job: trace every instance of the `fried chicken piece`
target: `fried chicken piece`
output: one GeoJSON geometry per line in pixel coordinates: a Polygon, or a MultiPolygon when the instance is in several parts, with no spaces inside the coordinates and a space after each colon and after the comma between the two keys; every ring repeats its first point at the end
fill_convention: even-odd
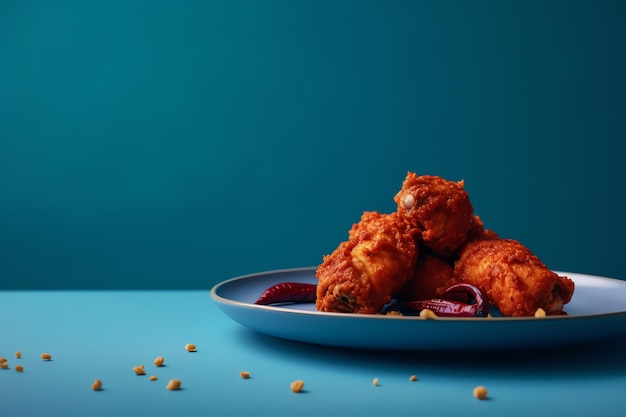
{"type": "Polygon", "coordinates": [[[470,229],[473,219],[473,208],[470,202],[468,194],[463,188],[465,182],[461,181],[456,182],[447,180],[440,177],[426,175],[420,176],[409,171],[399,192],[394,196],[394,200],[397,204],[397,211],[405,220],[413,225],[419,232],[417,237],[427,247],[436,254],[446,257],[453,255],[465,240],[470,229]]]}
{"type": "Polygon", "coordinates": [[[446,289],[460,282],[454,275],[453,266],[443,259],[435,255],[430,254],[426,254],[419,259],[413,276],[396,296],[399,301],[410,301],[440,298],[444,295],[446,289]]]}
{"type": "Polygon", "coordinates": [[[499,238],[492,238],[481,240],[475,240],[466,244],[462,250],[454,268],[454,275],[462,281],[479,287],[487,296],[490,301],[506,316],[533,316],[538,308],[542,308],[549,315],[565,314],[562,307],[571,300],[574,289],[574,282],[553,272],[525,246],[516,240],[499,238]]]}
{"type": "Polygon", "coordinates": [[[413,275],[417,260],[418,248],[413,237],[415,232],[410,230],[410,226],[396,213],[386,214],[375,212],[364,212],[360,221],[351,227],[348,240],[341,243],[330,255],[326,255],[316,271],[318,280],[316,296],[316,309],[320,311],[375,314],[379,312],[383,306],[391,300],[393,294],[397,293],[413,275]]]}

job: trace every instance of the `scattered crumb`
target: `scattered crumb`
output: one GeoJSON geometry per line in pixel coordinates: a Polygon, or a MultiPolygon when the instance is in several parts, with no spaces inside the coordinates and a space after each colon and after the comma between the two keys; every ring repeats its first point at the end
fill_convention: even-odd
{"type": "MultiPolygon", "coordinates": [[[[473,395],[476,399],[483,400],[488,398],[488,390],[483,386],[476,386],[473,390],[473,395]]],[[[295,380],[290,385],[291,391],[295,393],[299,393],[303,391],[304,385],[304,381],[300,380],[295,380]]],[[[165,387],[169,390],[177,390],[181,389],[181,381],[178,379],[171,379],[165,387]]],[[[97,391],[102,390],[102,381],[96,378],[91,386],[92,390],[97,391]]],[[[144,364],[132,368],[136,375],[146,375],[144,364]]],[[[420,315],[424,318],[434,318],[438,317],[431,310],[421,310],[425,313],[420,315]]],[[[9,368],[8,360],[4,357],[0,357],[0,368],[5,369],[9,368]]],[[[154,361],[154,365],[158,367],[163,366],[164,360],[163,356],[158,356],[154,361]]],[[[240,371],[239,374],[242,379],[250,379],[250,371],[240,371]]],[[[195,352],[197,349],[194,344],[186,344],[185,349],[189,352],[195,352]]],[[[543,309],[538,308],[534,317],[545,317],[546,313],[543,309]]],[[[42,353],[40,356],[42,360],[48,361],[52,359],[52,355],[48,353],[42,353]]],[[[16,365],[14,370],[19,373],[24,372],[24,367],[20,365],[16,365]]],[[[373,378],[372,383],[374,387],[379,387],[379,378],[373,378]]],[[[417,375],[410,375],[409,381],[414,382],[418,380],[417,375]]],[[[23,356],[20,351],[15,351],[15,357],[19,359],[23,356]]],[[[155,374],[149,377],[149,381],[154,381],[159,380],[155,374]]]]}
{"type": "Polygon", "coordinates": [[[438,317],[432,310],[428,309],[424,309],[420,311],[419,317],[423,319],[435,319],[438,317]]]}
{"type": "Polygon", "coordinates": [[[303,390],[304,386],[304,381],[300,380],[295,380],[297,381],[293,381],[290,385],[291,391],[295,393],[299,393],[303,390]]]}
{"type": "Polygon", "coordinates": [[[91,387],[93,391],[98,391],[102,389],[102,382],[101,380],[96,378],[93,383],[91,387]]]}
{"type": "Polygon", "coordinates": [[[146,374],[143,363],[142,365],[133,367],[133,371],[134,371],[136,375],[144,375],[146,374]]]}
{"type": "Polygon", "coordinates": [[[179,390],[181,387],[181,381],[178,379],[171,379],[166,386],[166,389],[171,390],[179,390]]]}
{"type": "Polygon", "coordinates": [[[473,393],[474,397],[481,400],[486,399],[488,395],[488,390],[483,386],[478,386],[474,388],[473,393]]]}

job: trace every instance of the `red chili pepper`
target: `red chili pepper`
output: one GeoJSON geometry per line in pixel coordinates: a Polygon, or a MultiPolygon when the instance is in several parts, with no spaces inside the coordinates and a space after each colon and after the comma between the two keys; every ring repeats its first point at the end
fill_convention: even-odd
{"type": "Polygon", "coordinates": [[[461,283],[448,288],[441,299],[423,300],[398,303],[391,304],[384,309],[383,313],[390,311],[402,311],[411,310],[419,312],[424,309],[429,309],[439,316],[446,317],[486,317],[489,313],[489,304],[487,299],[479,288],[469,284],[461,283]],[[468,303],[462,302],[458,300],[459,296],[464,296],[468,303]],[[469,303],[472,299],[474,303],[469,303]]]}
{"type": "Polygon", "coordinates": [[[266,305],[278,303],[306,303],[315,302],[317,284],[311,284],[292,282],[282,282],[274,285],[265,290],[263,294],[259,297],[255,303],[256,304],[266,305]]]}
{"type": "MultiPolygon", "coordinates": [[[[480,289],[470,284],[460,283],[448,288],[441,299],[422,300],[390,304],[383,309],[382,314],[391,311],[409,311],[418,312],[424,309],[429,309],[439,316],[446,317],[486,317],[489,313],[489,302],[480,289]],[[467,302],[459,301],[461,298],[467,302]]],[[[265,290],[254,304],[266,305],[280,303],[308,303],[315,302],[317,285],[293,282],[283,282],[274,285],[265,290]]]]}

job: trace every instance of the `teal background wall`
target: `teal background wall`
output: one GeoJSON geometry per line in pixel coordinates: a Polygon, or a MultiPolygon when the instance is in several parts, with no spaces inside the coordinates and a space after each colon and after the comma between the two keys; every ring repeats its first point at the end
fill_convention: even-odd
{"type": "Polygon", "coordinates": [[[317,265],[346,235],[363,210],[395,211],[393,199],[407,171],[464,180],[475,209],[489,228],[527,244],[551,269],[625,278],[623,200],[625,171],[621,151],[626,132],[626,24],[626,1],[352,1],[348,0],[184,1],[0,1],[0,289],[208,288],[224,279],[265,270],[317,265]]]}

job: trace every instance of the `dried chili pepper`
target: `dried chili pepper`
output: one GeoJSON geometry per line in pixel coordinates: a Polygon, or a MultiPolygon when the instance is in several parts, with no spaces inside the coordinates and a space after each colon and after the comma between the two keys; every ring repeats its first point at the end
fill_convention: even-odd
{"type": "Polygon", "coordinates": [[[256,304],[266,305],[278,303],[308,303],[315,302],[317,284],[312,284],[293,282],[283,282],[274,285],[265,290],[255,303],[256,304]]]}
{"type": "MultiPolygon", "coordinates": [[[[435,299],[393,303],[384,307],[381,313],[385,314],[390,311],[395,311],[419,313],[422,309],[428,309],[434,312],[437,316],[446,317],[486,317],[489,313],[489,303],[487,298],[480,289],[470,284],[461,283],[448,287],[441,299],[435,299]]],[[[281,303],[310,303],[315,302],[317,285],[297,282],[283,282],[274,285],[265,290],[254,304],[267,305],[281,303]]]]}
{"type": "Polygon", "coordinates": [[[437,316],[448,317],[486,317],[489,313],[489,302],[480,289],[472,285],[464,283],[460,283],[452,286],[447,289],[441,299],[424,300],[394,303],[389,305],[384,308],[383,313],[391,311],[409,311],[418,312],[424,309],[428,309],[434,312],[437,316]],[[459,301],[459,297],[463,297],[467,302],[459,301]]]}

